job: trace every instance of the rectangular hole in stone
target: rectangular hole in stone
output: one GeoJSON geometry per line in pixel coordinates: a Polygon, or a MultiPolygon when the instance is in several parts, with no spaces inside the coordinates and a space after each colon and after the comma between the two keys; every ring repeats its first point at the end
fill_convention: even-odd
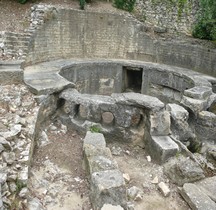
{"type": "Polygon", "coordinates": [[[142,78],[143,70],[142,68],[134,67],[123,67],[123,92],[130,92],[141,93],[142,83],[142,78]]]}

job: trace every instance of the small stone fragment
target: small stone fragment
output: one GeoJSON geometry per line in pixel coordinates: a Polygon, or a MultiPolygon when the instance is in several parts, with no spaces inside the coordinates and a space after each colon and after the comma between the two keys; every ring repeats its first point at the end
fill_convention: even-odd
{"type": "Polygon", "coordinates": [[[134,203],[130,202],[127,202],[127,210],[135,210],[135,207],[134,203]]]}
{"type": "Polygon", "coordinates": [[[127,190],[128,194],[129,201],[130,200],[139,201],[143,199],[144,193],[141,189],[135,186],[131,187],[131,188],[127,190]]]}
{"type": "Polygon", "coordinates": [[[45,209],[41,206],[43,205],[41,204],[39,199],[38,198],[34,198],[30,201],[29,201],[28,205],[28,209],[31,210],[42,210],[45,209]]]}
{"type": "Polygon", "coordinates": [[[25,188],[22,188],[19,194],[19,197],[24,198],[26,198],[28,192],[28,188],[27,187],[23,187],[25,188]]]}
{"type": "Polygon", "coordinates": [[[168,197],[170,194],[170,190],[167,185],[163,182],[160,182],[158,185],[159,190],[162,192],[163,196],[168,197]]]}
{"type": "Polygon", "coordinates": [[[116,147],[114,145],[111,149],[112,155],[119,156],[121,155],[123,151],[122,150],[120,147],[116,147]]]}
{"type": "Polygon", "coordinates": [[[104,204],[102,208],[100,209],[103,210],[124,210],[120,205],[116,206],[109,204],[104,204]]]}
{"type": "Polygon", "coordinates": [[[5,149],[1,143],[0,146],[0,153],[4,151],[5,149]]]}
{"type": "Polygon", "coordinates": [[[147,161],[150,162],[151,162],[151,156],[146,156],[147,161]]]}
{"type": "Polygon", "coordinates": [[[159,182],[159,180],[157,176],[150,182],[153,184],[158,184],[159,182]]]}
{"type": "Polygon", "coordinates": [[[9,152],[3,152],[2,155],[3,160],[8,164],[10,165],[14,163],[12,162],[14,162],[16,157],[15,158],[15,154],[16,153],[12,152],[7,153],[9,152]]]}
{"type": "Polygon", "coordinates": [[[123,177],[126,183],[130,182],[130,178],[129,174],[125,173],[124,172],[123,177]]]}

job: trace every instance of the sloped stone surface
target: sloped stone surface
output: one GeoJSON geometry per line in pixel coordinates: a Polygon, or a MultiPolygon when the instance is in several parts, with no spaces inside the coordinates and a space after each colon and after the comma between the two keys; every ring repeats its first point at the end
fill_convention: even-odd
{"type": "Polygon", "coordinates": [[[169,178],[173,183],[175,183],[180,186],[184,185],[186,183],[190,182],[194,182],[204,178],[204,172],[198,164],[190,159],[183,156],[179,156],[181,157],[171,159],[170,161],[165,164],[164,168],[164,172],[169,178]]]}
{"type": "Polygon", "coordinates": [[[211,200],[205,193],[203,193],[201,189],[194,184],[189,183],[185,183],[187,184],[184,184],[183,188],[180,192],[182,196],[193,210],[216,210],[216,203],[211,200]]]}

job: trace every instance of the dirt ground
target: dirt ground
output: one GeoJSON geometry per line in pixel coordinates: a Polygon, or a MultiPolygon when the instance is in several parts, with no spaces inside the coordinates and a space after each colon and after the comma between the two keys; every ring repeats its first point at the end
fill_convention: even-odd
{"type": "Polygon", "coordinates": [[[38,198],[43,206],[43,209],[50,210],[90,210],[91,208],[89,200],[89,192],[88,183],[83,164],[82,143],[82,137],[74,131],[61,130],[61,123],[57,122],[57,121],[49,125],[51,126],[46,129],[47,139],[45,144],[36,148],[33,158],[32,168],[31,169],[29,186],[32,198],[38,198]]]}
{"type": "MultiPolygon", "coordinates": [[[[74,130],[69,130],[58,120],[56,120],[44,129],[48,139],[43,146],[39,146],[36,150],[34,155],[30,178],[30,188],[31,196],[35,198],[36,196],[41,202],[44,210],[90,210],[91,208],[89,197],[89,186],[85,172],[83,162],[82,144],[84,136],[80,135],[74,130]]],[[[134,203],[135,205],[135,210],[190,210],[190,209],[177,192],[177,186],[170,183],[168,179],[164,176],[162,167],[147,160],[147,155],[144,149],[120,143],[107,143],[112,152],[115,147],[120,151],[118,155],[112,155],[117,162],[122,173],[129,174],[130,180],[126,185],[127,189],[133,186],[139,187],[144,192],[144,196],[142,200],[134,203]],[[157,176],[160,183],[162,181],[168,185],[171,191],[171,195],[166,198],[161,194],[157,187],[157,184],[153,184],[152,181],[157,176]]]]}
{"type": "Polygon", "coordinates": [[[118,143],[112,143],[108,145],[111,151],[113,147],[117,148],[121,148],[122,152],[117,156],[113,156],[117,162],[122,173],[129,175],[130,179],[126,186],[129,188],[133,186],[140,188],[144,192],[144,196],[142,200],[138,202],[135,202],[135,210],[190,210],[190,208],[180,196],[177,190],[177,186],[169,182],[167,178],[163,173],[163,167],[159,165],[147,160],[148,155],[145,150],[140,147],[135,147],[118,143]],[[164,197],[159,190],[156,184],[152,183],[156,176],[159,182],[164,182],[168,185],[171,192],[170,196],[164,197]]]}

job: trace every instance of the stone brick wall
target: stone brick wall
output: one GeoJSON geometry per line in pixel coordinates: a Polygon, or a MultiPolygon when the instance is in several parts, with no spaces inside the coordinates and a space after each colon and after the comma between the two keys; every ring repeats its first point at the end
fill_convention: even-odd
{"type": "MultiPolygon", "coordinates": [[[[30,30],[32,34],[32,39],[30,44],[29,51],[26,61],[26,65],[61,58],[99,58],[130,59],[155,62],[183,67],[202,72],[207,74],[216,76],[216,50],[207,48],[197,45],[193,45],[186,42],[157,40],[152,37],[146,31],[146,26],[142,23],[130,16],[124,16],[119,14],[107,13],[100,13],[76,10],[62,9],[51,8],[45,9],[41,16],[32,21],[34,27],[30,30]]],[[[34,12],[39,12],[37,7],[34,12]]],[[[43,11],[40,6],[39,11],[43,11]]]]}
{"type": "Polygon", "coordinates": [[[136,13],[141,20],[152,25],[161,27],[167,29],[169,33],[177,32],[190,33],[193,25],[197,18],[199,13],[199,0],[190,1],[190,0],[186,1],[186,3],[182,7],[177,4],[175,0],[174,2],[176,3],[171,3],[171,1],[163,0],[164,1],[154,0],[137,0],[136,3],[136,8],[135,6],[136,13]]]}

